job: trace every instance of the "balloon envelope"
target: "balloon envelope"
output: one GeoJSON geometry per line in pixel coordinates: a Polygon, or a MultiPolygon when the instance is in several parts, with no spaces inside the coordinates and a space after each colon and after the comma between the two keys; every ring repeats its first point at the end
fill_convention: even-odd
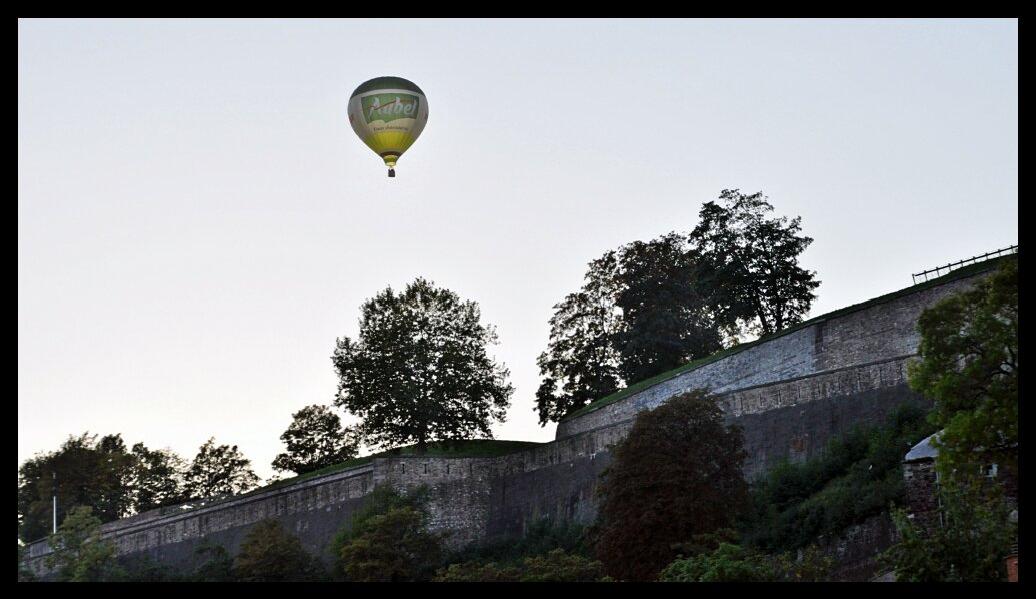
{"type": "Polygon", "coordinates": [[[365,82],[356,89],[350,98],[348,108],[349,119],[353,129],[363,142],[382,158],[389,169],[389,176],[394,176],[394,168],[398,159],[413,143],[421,133],[427,121],[428,113],[427,100],[419,87],[408,80],[398,77],[379,77],[365,82]]]}

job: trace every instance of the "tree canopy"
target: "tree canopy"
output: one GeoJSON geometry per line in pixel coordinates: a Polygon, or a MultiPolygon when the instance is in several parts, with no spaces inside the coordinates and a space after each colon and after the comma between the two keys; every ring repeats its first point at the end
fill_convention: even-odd
{"type": "Polygon", "coordinates": [[[723,415],[714,398],[703,391],[697,390],[673,398],[656,409],[639,413],[628,436],[614,447],[612,463],[604,473],[599,488],[600,500],[595,536],[596,553],[609,575],[621,580],[653,580],[659,571],[677,557],[676,546],[703,534],[730,527],[734,519],[747,504],[748,488],[741,472],[745,456],[740,428],[724,425],[723,415]]]}
{"type": "Polygon", "coordinates": [[[393,446],[415,442],[420,449],[433,440],[467,439],[476,436],[492,437],[490,426],[492,420],[503,421],[514,388],[507,382],[508,370],[494,361],[487,353],[487,346],[496,342],[494,327],[480,323],[480,311],[475,301],[462,301],[457,294],[419,277],[398,294],[389,287],[362,305],[359,335],[356,340],[345,337],[338,339],[332,360],[339,379],[337,405],[362,418],[359,431],[366,443],[376,446],[393,446]]]}
{"type": "Polygon", "coordinates": [[[250,469],[250,460],[246,459],[236,446],[216,445],[214,438],[210,438],[205,444],[201,446],[185,475],[185,493],[192,499],[203,499],[226,495],[239,494],[255,488],[260,478],[250,469]]]}
{"type": "Polygon", "coordinates": [[[718,202],[706,202],[699,213],[699,222],[689,236],[702,263],[702,276],[712,290],[723,322],[740,321],[746,330],[766,336],[802,321],[816,297],[813,292],[821,283],[815,280],[815,273],[798,266],[798,257],[814,240],[801,234],[801,218],[766,217],[774,208],[760,192],[747,195],[736,189],[722,190],[718,202]]]}
{"type": "Polygon", "coordinates": [[[57,451],[38,454],[21,465],[19,469],[18,498],[19,536],[25,543],[37,540],[52,532],[52,497],[56,488],[59,524],[71,508],[77,506],[91,507],[92,515],[104,523],[131,514],[134,507],[132,480],[134,461],[119,434],[98,437],[84,432],[81,436],[70,436],[57,451]]]}
{"type": "Polygon", "coordinates": [[[280,438],[285,443],[287,451],[277,455],[272,464],[274,469],[280,471],[289,471],[299,474],[310,472],[356,457],[360,442],[355,429],[342,426],[340,418],[326,406],[310,405],[293,414],[293,421],[280,438]]]}
{"type": "Polygon", "coordinates": [[[921,337],[919,348],[920,360],[910,365],[909,380],[913,389],[934,400],[933,423],[942,428],[935,442],[940,451],[938,463],[945,471],[967,467],[973,469],[981,462],[994,462],[1011,471],[1017,470],[1018,424],[1018,284],[1017,258],[1005,258],[996,272],[966,291],[946,298],[923,312],[917,324],[921,337]]]}
{"type": "Polygon", "coordinates": [[[815,273],[798,267],[798,257],[813,240],[800,234],[800,218],[768,217],[773,208],[760,193],[746,195],[734,190],[723,190],[718,202],[706,202],[699,213],[699,223],[689,234],[671,232],[651,240],[629,242],[589,263],[582,288],[554,306],[547,349],[537,359],[541,377],[536,407],[541,425],[562,419],[591,402],[614,393],[624,385],[644,380],[737,343],[745,333],[772,334],[803,320],[815,298],[815,273]]]}

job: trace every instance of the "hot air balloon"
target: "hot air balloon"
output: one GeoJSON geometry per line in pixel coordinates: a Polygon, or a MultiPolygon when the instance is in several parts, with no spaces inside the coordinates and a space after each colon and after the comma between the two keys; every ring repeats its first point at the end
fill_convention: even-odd
{"type": "Polygon", "coordinates": [[[427,101],[421,89],[413,83],[403,78],[386,76],[374,78],[363,83],[353,92],[348,105],[349,119],[353,129],[363,142],[381,157],[388,168],[388,177],[395,177],[394,168],[398,159],[413,143],[421,133],[427,121],[428,113],[427,101]]]}

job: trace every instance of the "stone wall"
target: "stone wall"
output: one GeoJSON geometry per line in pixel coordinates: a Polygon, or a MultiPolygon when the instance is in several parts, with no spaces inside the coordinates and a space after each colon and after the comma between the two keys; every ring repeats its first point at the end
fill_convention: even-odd
{"type": "MultiPolygon", "coordinates": [[[[102,535],[115,541],[120,557],[146,555],[175,567],[190,567],[196,550],[203,542],[220,544],[234,555],[251,526],[265,518],[276,518],[299,537],[307,550],[328,560],[330,543],[375,486],[384,483],[402,490],[426,484],[430,492],[431,529],[444,535],[452,548],[483,540],[520,536],[539,519],[588,524],[595,518],[599,477],[611,460],[610,447],[626,436],[639,410],[652,409],[675,395],[704,386],[717,394],[729,421],[742,426],[748,458],[744,475],[754,478],[782,459],[803,460],[819,454],[830,440],[857,425],[879,423],[902,403],[924,401],[906,385],[906,368],[917,347],[916,318],[926,306],[973,283],[976,274],[833,313],[795,330],[659,383],[616,402],[560,424],[554,441],[500,457],[462,458],[407,456],[376,458],[368,465],[188,510],[165,509],[106,524],[102,535]]],[[[30,544],[28,565],[43,574],[43,560],[49,549],[44,541],[30,544]]]]}
{"type": "Polygon", "coordinates": [[[946,282],[911,293],[873,300],[859,309],[847,309],[815,319],[805,326],[666,380],[588,413],[564,420],[558,425],[556,437],[561,438],[634,417],[639,411],[653,409],[671,397],[695,389],[703,388],[717,394],[765,386],[777,382],[902,358],[916,354],[919,341],[916,323],[921,311],[943,298],[971,286],[983,273],[946,282]]]}

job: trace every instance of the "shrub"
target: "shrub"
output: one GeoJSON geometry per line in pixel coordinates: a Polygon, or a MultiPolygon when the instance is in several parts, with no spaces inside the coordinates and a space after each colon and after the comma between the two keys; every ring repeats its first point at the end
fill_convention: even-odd
{"type": "Polygon", "coordinates": [[[884,426],[855,428],[842,437],[831,441],[822,456],[799,464],[785,462],[771,470],[763,480],[752,487],[751,507],[740,521],[743,540],[749,546],[771,552],[793,550],[806,546],[820,535],[837,533],[887,509],[888,505],[901,500],[904,492],[901,464],[903,455],[916,443],[933,432],[934,427],[926,421],[924,409],[912,404],[904,404],[891,414],[884,426]]]}
{"type": "Polygon", "coordinates": [[[298,538],[288,533],[278,521],[271,519],[265,519],[253,526],[246,537],[234,562],[234,575],[240,581],[251,582],[311,581],[319,579],[320,571],[319,565],[303,548],[298,538]]]}
{"type": "Polygon", "coordinates": [[[364,508],[355,514],[348,527],[339,532],[332,544],[332,551],[335,557],[335,572],[337,576],[356,581],[425,581],[431,579],[442,558],[441,539],[427,531],[427,488],[422,487],[404,495],[386,486],[379,486],[372,491],[364,508]]]}
{"type": "Polygon", "coordinates": [[[597,557],[602,561],[608,574],[623,580],[654,580],[660,570],[677,557],[674,545],[700,534],[730,526],[747,501],[747,486],[742,476],[742,466],[745,455],[740,429],[724,424],[723,414],[712,396],[700,389],[674,398],[656,409],[639,414],[628,436],[614,448],[612,465],[605,472],[599,490],[601,497],[597,523],[593,532],[597,557]]]}

